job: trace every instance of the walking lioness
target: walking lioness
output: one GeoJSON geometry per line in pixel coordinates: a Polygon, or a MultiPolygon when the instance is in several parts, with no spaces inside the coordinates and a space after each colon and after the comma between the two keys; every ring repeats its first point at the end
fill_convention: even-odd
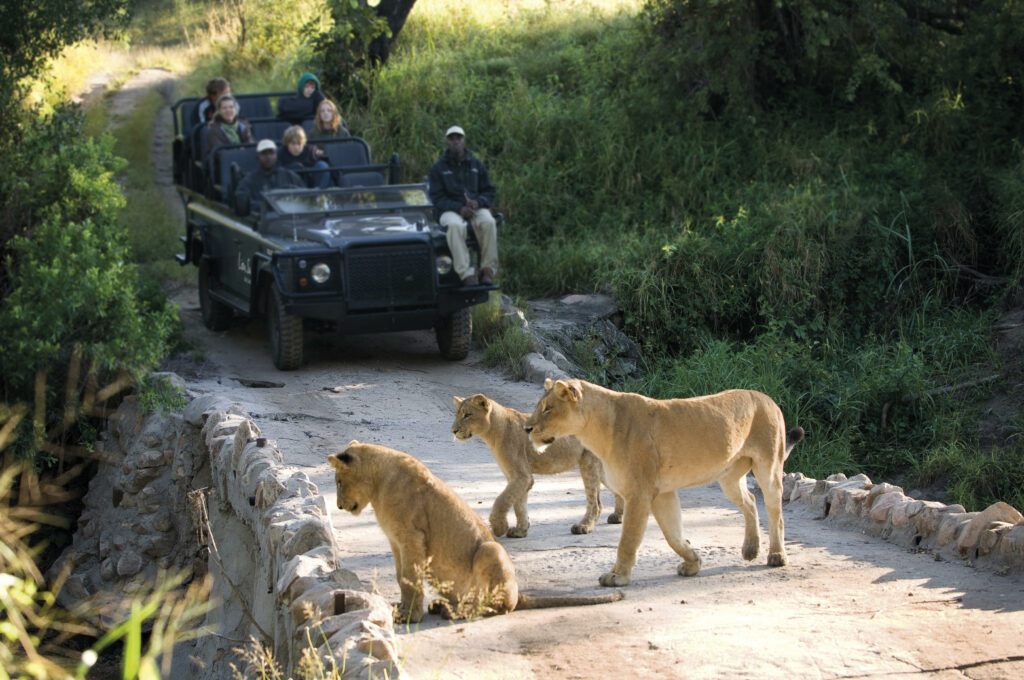
{"type": "MultiPolygon", "coordinates": [[[[476,435],[486,443],[508,482],[493,504],[489,519],[491,529],[498,536],[506,535],[513,539],[527,536],[530,524],[527,508],[527,496],[534,483],[533,474],[557,474],[578,466],[582,478],[587,504],[583,519],[571,527],[572,534],[586,534],[592,532],[601,512],[600,490],[603,472],[600,460],[582,446],[575,437],[567,437],[556,440],[541,454],[536,450],[523,427],[528,414],[504,406],[482,394],[477,394],[467,398],[453,397],[457,409],[451,431],[458,441],[466,441],[476,435]],[[509,528],[507,518],[510,506],[515,509],[516,526],[509,528]]],[[[623,500],[616,494],[614,511],[609,517],[608,523],[620,523],[623,510],[623,500]]]]}
{"type": "Polygon", "coordinates": [[[621,599],[621,593],[587,597],[533,597],[520,593],[511,559],[480,517],[449,487],[418,460],[406,453],[378,445],[362,443],[353,440],[344,451],[327,457],[335,472],[338,508],[357,515],[368,505],[372,505],[379,524],[389,541],[395,562],[401,597],[398,614],[403,622],[418,622],[422,619],[424,582],[427,577],[440,596],[430,607],[431,612],[452,616],[503,614],[518,609],[599,604],[621,599]]]}
{"type": "Polygon", "coordinates": [[[798,427],[786,433],[782,411],[769,396],[753,390],[734,390],[688,399],[655,400],[638,394],[618,392],[577,379],[553,381],[545,380],[545,392],[524,427],[534,442],[542,446],[566,435],[574,435],[603,462],[606,482],[625,499],[623,526],[615,566],[600,577],[601,586],[627,586],[649,515],[652,511],[669,545],[684,559],[677,572],[688,577],[698,573],[701,559],[682,535],[681,511],[675,490],[718,481],[725,495],[741,509],[747,524],[741,554],[748,561],[758,556],[760,540],[756,503],[746,484],[746,474],[752,469],[763,493],[769,518],[769,567],[786,565],[782,508],[782,480],[784,460],[805,433],[798,427]]]}

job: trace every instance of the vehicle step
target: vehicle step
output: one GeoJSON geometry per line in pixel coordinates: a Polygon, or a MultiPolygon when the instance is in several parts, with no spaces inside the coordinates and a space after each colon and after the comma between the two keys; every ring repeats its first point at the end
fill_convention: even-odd
{"type": "Polygon", "coordinates": [[[242,313],[248,315],[250,312],[250,306],[248,301],[240,296],[234,294],[223,290],[213,290],[212,288],[209,292],[210,297],[218,301],[228,305],[242,313]]]}

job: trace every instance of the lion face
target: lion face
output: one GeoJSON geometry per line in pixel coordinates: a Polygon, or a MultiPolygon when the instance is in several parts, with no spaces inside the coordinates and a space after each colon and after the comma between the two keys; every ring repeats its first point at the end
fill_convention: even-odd
{"type": "Polygon", "coordinates": [[[366,474],[367,461],[360,455],[358,442],[353,441],[345,451],[328,456],[328,462],[334,468],[337,493],[337,507],[357,515],[369,504],[372,496],[372,483],[366,474]]]}
{"type": "Polygon", "coordinates": [[[524,426],[534,444],[541,446],[547,446],[562,436],[576,434],[578,427],[580,398],[582,393],[578,384],[561,380],[557,382],[547,378],[545,382],[545,392],[539,401],[534,411],[527,420],[524,426]]]}
{"type": "Polygon", "coordinates": [[[489,419],[491,408],[490,400],[481,393],[468,398],[453,397],[456,408],[455,418],[451,430],[456,439],[463,441],[469,440],[473,435],[486,430],[489,425],[489,419]]]}

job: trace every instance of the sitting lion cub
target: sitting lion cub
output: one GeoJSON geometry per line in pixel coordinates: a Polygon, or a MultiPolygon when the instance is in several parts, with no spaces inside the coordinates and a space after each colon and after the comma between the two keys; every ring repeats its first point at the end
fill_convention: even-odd
{"type": "Polygon", "coordinates": [[[626,502],[616,564],[599,579],[602,586],[627,586],[649,516],[652,511],[669,545],[684,559],[677,572],[690,577],[700,570],[700,558],[682,535],[681,513],[676,490],[717,481],[727,497],[741,508],[747,526],[741,554],[748,561],[758,556],[760,539],[756,503],[745,482],[751,469],[762,490],[769,518],[769,567],[786,565],[782,508],[782,479],[784,462],[792,448],[804,437],[801,427],[786,432],[782,411],[769,396],[753,390],[734,390],[687,399],[656,400],[638,394],[618,392],[578,379],[545,382],[545,392],[524,427],[538,445],[550,444],[560,437],[574,435],[603,462],[607,482],[626,502]]]}
{"type": "MultiPolygon", "coordinates": [[[[527,414],[505,407],[480,393],[465,399],[455,396],[456,413],[452,431],[457,440],[467,441],[475,434],[487,444],[509,483],[495,501],[488,521],[495,535],[519,538],[527,536],[530,525],[526,502],[528,493],[534,484],[533,474],[557,474],[578,466],[582,477],[587,503],[585,515],[581,521],[571,527],[572,534],[584,534],[592,532],[602,509],[600,491],[603,474],[601,462],[574,437],[559,438],[541,454],[536,450],[524,428],[527,414]],[[514,508],[517,522],[515,527],[508,528],[507,517],[510,505],[514,508]]],[[[623,509],[623,499],[616,493],[614,511],[608,518],[609,523],[620,523],[623,509]]]]}
{"type": "Polygon", "coordinates": [[[399,615],[402,621],[419,622],[423,615],[423,581],[428,572],[440,598],[431,604],[430,612],[457,616],[502,614],[521,609],[598,604],[622,600],[622,592],[590,597],[532,597],[519,592],[513,565],[506,551],[496,540],[482,519],[449,487],[419,461],[408,454],[379,445],[361,443],[353,440],[343,452],[330,455],[328,461],[335,471],[338,508],[357,515],[368,505],[372,504],[380,526],[390,542],[401,592],[399,615]]]}

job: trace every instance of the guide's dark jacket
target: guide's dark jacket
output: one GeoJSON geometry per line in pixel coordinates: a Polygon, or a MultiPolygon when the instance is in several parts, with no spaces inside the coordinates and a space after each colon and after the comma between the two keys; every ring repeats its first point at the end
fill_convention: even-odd
{"type": "Polygon", "coordinates": [[[429,194],[434,207],[435,219],[439,218],[441,214],[447,211],[459,212],[466,203],[466,196],[477,201],[482,208],[489,208],[493,206],[496,192],[496,188],[491,184],[485,164],[476,158],[469,150],[465,150],[464,159],[460,162],[446,149],[432,167],[429,174],[429,194]]]}

